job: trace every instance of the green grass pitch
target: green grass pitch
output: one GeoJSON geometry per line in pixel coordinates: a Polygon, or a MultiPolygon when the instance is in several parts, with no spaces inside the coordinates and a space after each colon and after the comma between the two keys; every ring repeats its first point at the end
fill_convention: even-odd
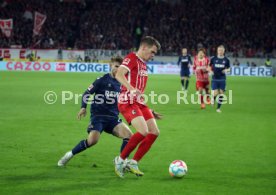
{"type": "MultiPolygon", "coordinates": [[[[142,178],[138,178],[128,173],[124,179],[117,178],[114,172],[113,159],[119,152],[121,140],[103,132],[98,144],[73,158],[64,169],[57,166],[57,162],[62,155],[76,145],[79,141],[87,136],[86,129],[89,120],[88,116],[79,122],[75,117],[81,106],[72,100],[62,104],[61,99],[61,91],[70,91],[80,95],[99,74],[79,73],[11,72],[0,72],[0,158],[1,175],[0,194],[190,194],[251,194],[276,194],[276,188],[276,91],[276,80],[272,78],[240,77],[228,77],[227,88],[233,90],[233,105],[223,105],[221,114],[215,112],[215,108],[207,106],[206,110],[200,110],[199,105],[185,104],[176,105],[176,91],[180,89],[179,76],[157,75],[149,75],[147,91],[154,90],[158,93],[169,93],[170,103],[166,105],[149,105],[164,115],[164,119],[158,122],[161,134],[149,152],[140,163],[140,169],[146,173],[142,178]],[[188,166],[188,174],[182,179],[172,179],[168,172],[169,163],[177,159],[184,160],[188,166]],[[49,90],[57,92],[58,98],[57,102],[51,106],[45,103],[43,97],[44,93],[49,90]]],[[[195,92],[195,81],[193,76],[190,83],[190,94],[195,92]]]]}

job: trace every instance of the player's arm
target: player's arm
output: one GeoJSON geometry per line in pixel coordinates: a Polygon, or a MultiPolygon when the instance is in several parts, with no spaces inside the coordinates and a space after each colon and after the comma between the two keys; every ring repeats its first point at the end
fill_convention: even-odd
{"type": "Polygon", "coordinates": [[[229,60],[227,60],[225,65],[225,69],[222,71],[224,74],[228,74],[226,73],[230,72],[230,64],[229,60]]]}
{"type": "Polygon", "coordinates": [[[136,93],[138,92],[137,89],[136,89],[132,86],[131,85],[127,79],[126,79],[125,75],[129,72],[128,67],[121,65],[118,69],[115,77],[117,80],[131,92],[136,93]]]}
{"type": "Polygon", "coordinates": [[[179,56],[178,60],[177,65],[180,66],[181,58],[181,56],[179,56]]]}
{"type": "Polygon", "coordinates": [[[213,56],[209,62],[208,68],[209,74],[210,72],[213,76],[214,73],[213,70],[213,62],[212,58],[213,60],[213,56]]]}
{"type": "MultiPolygon", "coordinates": [[[[195,75],[197,67],[196,64],[196,60],[194,59],[193,65],[192,69],[193,67],[193,72],[195,75]]],[[[195,57],[194,56],[194,58],[195,58],[195,57]]]]}
{"type": "Polygon", "coordinates": [[[191,67],[193,66],[193,64],[190,54],[188,58],[188,64],[189,62],[188,66],[191,67]]]}
{"type": "Polygon", "coordinates": [[[98,89],[100,85],[100,79],[102,78],[98,78],[93,84],[89,85],[89,86],[85,92],[83,93],[82,97],[82,101],[81,108],[77,115],[77,117],[80,121],[81,119],[81,118],[86,116],[86,110],[89,99],[91,94],[94,94],[98,89]]]}

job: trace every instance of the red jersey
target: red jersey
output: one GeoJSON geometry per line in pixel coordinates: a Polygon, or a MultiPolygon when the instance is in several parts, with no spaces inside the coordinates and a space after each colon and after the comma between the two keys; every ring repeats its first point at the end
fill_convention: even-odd
{"type": "Polygon", "coordinates": [[[204,82],[209,81],[209,77],[208,72],[207,70],[210,62],[208,58],[209,57],[204,57],[203,59],[199,59],[196,57],[198,56],[194,57],[194,62],[193,69],[195,73],[196,77],[196,80],[199,81],[204,82]]]}
{"type": "MultiPolygon", "coordinates": [[[[128,72],[125,76],[126,78],[133,87],[137,89],[143,94],[147,83],[148,75],[146,63],[139,57],[134,53],[129,53],[124,59],[121,65],[122,66],[128,70],[128,72]]],[[[125,96],[124,100],[126,100],[126,94],[127,96],[129,94],[129,90],[124,86],[122,84],[121,90],[121,94],[125,96]]]]}

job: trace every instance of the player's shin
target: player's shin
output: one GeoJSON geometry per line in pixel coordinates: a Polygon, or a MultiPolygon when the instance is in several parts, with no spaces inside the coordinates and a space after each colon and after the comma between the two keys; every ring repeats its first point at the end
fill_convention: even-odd
{"type": "Polygon", "coordinates": [[[142,159],[143,156],[148,152],[152,145],[155,141],[157,139],[158,135],[153,134],[149,133],[141,143],[133,158],[133,160],[136,160],[137,162],[142,159]]]}
{"type": "Polygon", "coordinates": [[[181,84],[184,89],[184,79],[181,79],[181,84]]]}
{"type": "Polygon", "coordinates": [[[76,145],[72,150],[73,155],[77,154],[85,150],[90,147],[87,142],[87,140],[83,140],[79,142],[80,143],[76,145]]]}
{"type": "Polygon", "coordinates": [[[187,90],[189,85],[189,79],[187,79],[185,85],[185,90],[187,90]]]}
{"type": "Polygon", "coordinates": [[[120,152],[122,153],[122,152],[129,141],[129,138],[124,138],[121,146],[120,152]]]}
{"type": "Polygon", "coordinates": [[[217,100],[218,102],[217,109],[220,109],[223,101],[223,95],[218,95],[218,99],[217,100]]]}
{"type": "Polygon", "coordinates": [[[132,135],[129,141],[126,145],[121,153],[120,157],[124,160],[125,159],[126,159],[129,155],[136,147],[145,137],[145,136],[138,132],[136,132],[136,133],[132,135]]]}

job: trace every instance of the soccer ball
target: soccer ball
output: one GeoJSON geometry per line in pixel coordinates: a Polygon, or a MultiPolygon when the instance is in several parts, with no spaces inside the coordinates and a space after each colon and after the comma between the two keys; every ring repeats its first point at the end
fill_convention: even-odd
{"type": "Polygon", "coordinates": [[[172,177],[178,177],[178,178],[182,177],[186,174],[188,170],[187,166],[185,162],[181,160],[176,160],[172,162],[169,167],[169,172],[172,177]]]}

